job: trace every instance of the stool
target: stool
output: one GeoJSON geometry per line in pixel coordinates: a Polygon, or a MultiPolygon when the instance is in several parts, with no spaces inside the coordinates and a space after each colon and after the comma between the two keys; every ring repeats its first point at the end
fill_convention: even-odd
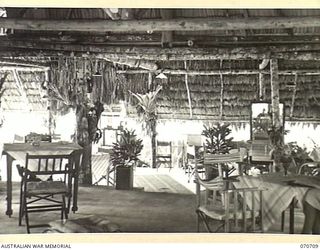
{"type": "Polygon", "coordinates": [[[49,223],[50,227],[50,228],[44,231],[44,233],[109,233],[120,232],[120,228],[117,224],[113,223],[109,220],[102,217],[95,215],[81,218],[66,220],[62,220],[64,221],[59,220],[53,221],[49,223]]]}

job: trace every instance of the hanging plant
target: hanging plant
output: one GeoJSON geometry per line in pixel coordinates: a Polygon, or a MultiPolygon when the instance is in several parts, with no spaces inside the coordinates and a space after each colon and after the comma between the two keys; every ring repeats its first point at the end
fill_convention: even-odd
{"type": "Polygon", "coordinates": [[[156,110],[156,99],[157,95],[162,88],[162,86],[158,86],[156,90],[155,91],[144,94],[137,94],[130,92],[138,101],[137,107],[137,112],[140,117],[141,117],[145,124],[147,133],[150,135],[152,133],[155,120],[157,119],[156,110]]]}
{"type": "Polygon", "coordinates": [[[202,131],[202,135],[206,137],[205,144],[205,148],[206,152],[214,154],[228,154],[232,146],[232,143],[233,137],[228,138],[231,132],[231,129],[229,128],[230,124],[222,124],[218,123],[216,126],[208,127],[204,125],[204,130],[202,131]]]}

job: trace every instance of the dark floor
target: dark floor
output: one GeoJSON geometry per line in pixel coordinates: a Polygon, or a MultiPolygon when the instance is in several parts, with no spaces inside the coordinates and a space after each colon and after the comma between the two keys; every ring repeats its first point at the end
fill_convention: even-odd
{"type": "MultiPolygon", "coordinates": [[[[115,190],[110,187],[101,186],[85,187],[80,187],[79,192],[79,200],[78,204],[79,210],[75,213],[70,213],[70,219],[84,217],[88,215],[97,215],[107,219],[119,225],[122,232],[153,233],[157,232],[162,233],[196,232],[195,195],[192,191],[183,188],[182,184],[172,178],[164,177],[164,173],[159,173],[156,177],[157,182],[153,182],[152,187],[148,184],[153,177],[150,176],[141,178],[139,177],[137,182],[146,186],[144,190],[138,189],[131,191],[125,191],[115,190]],[[148,190],[155,190],[149,193],[148,190]],[[176,193],[180,190],[183,193],[176,193]]],[[[0,234],[15,234],[26,233],[25,226],[18,226],[18,200],[19,196],[18,191],[19,184],[14,182],[13,205],[14,214],[11,218],[5,215],[6,201],[5,186],[5,182],[0,182],[0,198],[1,202],[0,211],[0,222],[1,220],[0,234]]],[[[50,213],[33,214],[30,220],[36,222],[40,221],[45,222],[55,220],[59,218],[59,214],[54,214],[50,213]]],[[[297,212],[295,216],[295,229],[296,233],[300,233],[304,217],[302,213],[297,212]]],[[[279,223],[273,226],[268,233],[280,233],[280,220],[279,223]]],[[[284,233],[288,233],[288,217],[287,215],[286,226],[284,233]]],[[[42,232],[43,229],[36,230],[32,232],[42,232]]]]}

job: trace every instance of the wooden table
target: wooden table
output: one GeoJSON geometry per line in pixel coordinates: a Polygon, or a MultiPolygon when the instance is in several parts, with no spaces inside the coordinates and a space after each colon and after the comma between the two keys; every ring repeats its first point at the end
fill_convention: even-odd
{"type": "Polygon", "coordinates": [[[39,146],[33,146],[28,143],[12,143],[4,144],[2,154],[6,155],[7,175],[7,206],[6,215],[11,216],[13,212],[12,207],[12,164],[15,159],[24,163],[27,153],[32,154],[50,154],[54,155],[61,154],[73,154],[75,163],[75,173],[73,187],[73,198],[72,211],[77,211],[78,209],[77,205],[78,183],[78,174],[82,152],[82,148],[77,144],[73,143],[57,142],[53,143],[45,142],[41,142],[39,146]]]}
{"type": "MultiPolygon", "coordinates": [[[[239,176],[238,178],[239,182],[235,182],[234,185],[236,188],[257,187],[265,189],[263,193],[264,211],[264,230],[267,231],[271,225],[280,220],[283,211],[290,207],[290,227],[289,232],[294,234],[294,206],[297,200],[299,207],[301,207],[307,195],[310,195],[309,189],[320,189],[320,177],[296,175],[285,176],[281,173],[271,173],[273,174],[268,174],[256,176],[239,176]]],[[[320,210],[320,203],[316,208],[320,210]]],[[[309,205],[315,206],[315,204],[311,204],[309,205]]],[[[307,198],[310,200],[311,196],[307,198]]]]}

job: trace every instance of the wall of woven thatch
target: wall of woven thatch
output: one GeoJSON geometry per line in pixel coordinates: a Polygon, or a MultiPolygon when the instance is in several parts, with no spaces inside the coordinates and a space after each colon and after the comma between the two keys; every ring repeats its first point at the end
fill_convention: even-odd
{"type": "MultiPolygon", "coordinates": [[[[223,75],[221,80],[221,75],[200,75],[188,76],[188,86],[190,93],[192,112],[192,119],[190,115],[190,108],[185,80],[185,75],[173,75],[167,74],[168,79],[164,80],[158,79],[152,73],[152,82],[149,83],[149,73],[137,74],[118,74],[116,70],[130,70],[128,66],[118,65],[102,60],[98,61],[98,66],[94,66],[96,62],[86,58],[58,59],[58,65],[54,65],[50,80],[60,88],[66,88],[76,82],[80,85],[86,84],[86,75],[92,76],[93,85],[93,101],[98,100],[108,105],[125,101],[130,116],[136,116],[135,107],[136,101],[129,92],[144,94],[153,90],[159,84],[163,86],[158,96],[157,103],[157,110],[159,118],[213,120],[236,121],[248,121],[250,117],[250,102],[258,100],[259,90],[259,78],[257,74],[243,75],[223,75]],[[101,77],[92,75],[97,68],[102,75],[101,77]]],[[[298,75],[294,103],[293,100],[295,75],[280,75],[280,100],[285,103],[287,121],[292,114],[292,120],[320,120],[320,92],[319,75],[298,75]]],[[[181,61],[156,61],[160,69],[184,69],[186,65],[189,70],[199,71],[210,70],[246,70],[253,70],[259,68],[259,60],[231,60],[225,61],[215,60],[213,61],[189,61],[185,63],[181,61]]],[[[37,103],[45,106],[47,102],[39,95],[39,85],[43,77],[42,73],[36,83],[32,80],[23,79],[28,89],[28,95],[32,103],[33,97],[37,99],[37,103]]],[[[312,61],[308,63],[287,61],[279,61],[279,69],[308,69],[312,67],[319,67],[312,61]]],[[[18,96],[11,77],[7,84],[12,101],[18,96]]],[[[265,101],[270,101],[270,76],[265,74],[266,90],[265,101]]]]}

